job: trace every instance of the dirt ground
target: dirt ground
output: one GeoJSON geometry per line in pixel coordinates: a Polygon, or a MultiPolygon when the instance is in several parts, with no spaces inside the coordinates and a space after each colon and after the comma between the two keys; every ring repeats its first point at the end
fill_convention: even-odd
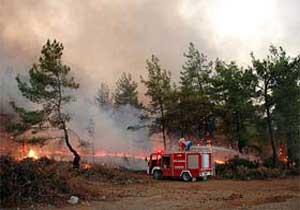
{"type": "MultiPolygon", "coordinates": [[[[216,209],[235,209],[252,210],[273,209],[271,210],[291,209],[300,210],[300,177],[295,178],[256,181],[209,180],[204,182],[200,181],[187,183],[180,181],[165,180],[159,181],[152,181],[145,184],[135,184],[124,186],[101,185],[101,190],[107,195],[102,197],[100,201],[84,202],[73,206],[69,205],[58,209],[69,210],[118,210],[122,209],[139,210],[158,210],[162,209],[171,210],[188,210],[199,209],[203,210],[207,209],[211,210],[216,209]]],[[[44,209],[56,209],[53,207],[48,207],[44,209]]]]}

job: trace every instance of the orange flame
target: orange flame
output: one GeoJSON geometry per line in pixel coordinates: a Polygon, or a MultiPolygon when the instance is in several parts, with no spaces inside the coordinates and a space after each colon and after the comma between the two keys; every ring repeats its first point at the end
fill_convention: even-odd
{"type": "Polygon", "coordinates": [[[215,163],[220,164],[225,164],[225,161],[219,160],[215,160],[215,163]]]}
{"type": "Polygon", "coordinates": [[[32,149],[30,149],[27,155],[28,158],[37,159],[40,157],[38,155],[37,152],[32,149]]]}
{"type": "Polygon", "coordinates": [[[93,167],[92,166],[92,165],[87,163],[83,163],[85,164],[82,164],[82,168],[87,170],[93,167]]]}

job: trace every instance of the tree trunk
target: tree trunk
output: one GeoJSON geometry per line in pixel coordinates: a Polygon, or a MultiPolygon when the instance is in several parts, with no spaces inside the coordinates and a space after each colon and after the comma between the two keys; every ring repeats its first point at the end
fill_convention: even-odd
{"type": "MultiPolygon", "coordinates": [[[[199,139],[203,138],[202,127],[203,127],[202,123],[203,124],[200,120],[200,123],[198,125],[198,137],[199,139]]],[[[206,133],[204,131],[204,137],[206,133]]]]}
{"type": "Polygon", "coordinates": [[[166,146],[167,148],[166,143],[166,139],[165,130],[165,126],[163,122],[162,127],[163,139],[164,147],[164,151],[166,151],[166,146]]]}
{"type": "Polygon", "coordinates": [[[72,146],[69,141],[69,138],[68,131],[64,122],[63,123],[63,128],[65,140],[65,142],[68,148],[73,154],[74,157],[73,162],[73,168],[79,168],[80,166],[80,161],[81,157],[80,156],[77,152],[72,146]]]}
{"type": "Polygon", "coordinates": [[[268,106],[266,106],[267,118],[267,123],[269,135],[270,141],[272,148],[272,153],[273,151],[272,158],[272,159],[274,167],[277,167],[278,163],[278,159],[277,150],[274,137],[272,125],[270,111],[270,107],[268,106]]]}
{"type": "Polygon", "coordinates": [[[79,168],[80,166],[80,156],[77,152],[72,146],[69,141],[69,137],[67,128],[65,122],[65,121],[62,116],[61,112],[62,96],[62,84],[59,73],[58,75],[57,73],[57,80],[59,81],[58,90],[58,100],[57,111],[61,128],[63,129],[64,133],[65,142],[69,150],[73,153],[74,157],[73,162],[73,168],[79,168]]]}
{"type": "Polygon", "coordinates": [[[242,149],[242,146],[241,141],[240,126],[241,128],[240,124],[241,124],[240,120],[240,116],[239,112],[236,112],[236,130],[238,145],[238,149],[241,154],[242,152],[243,147],[242,149]]]}
{"type": "Polygon", "coordinates": [[[164,151],[166,151],[167,145],[166,147],[166,142],[165,127],[165,121],[164,110],[163,105],[164,104],[160,103],[161,119],[162,131],[163,137],[164,151]]]}
{"type": "Polygon", "coordinates": [[[278,163],[278,158],[276,146],[274,137],[272,123],[270,109],[270,99],[268,93],[270,79],[265,79],[264,82],[264,96],[265,108],[267,116],[267,124],[269,135],[270,141],[272,148],[272,156],[273,166],[276,167],[277,167],[278,163]]]}

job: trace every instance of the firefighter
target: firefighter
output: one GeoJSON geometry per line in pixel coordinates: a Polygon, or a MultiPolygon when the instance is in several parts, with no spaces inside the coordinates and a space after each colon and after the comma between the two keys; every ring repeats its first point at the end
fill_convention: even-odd
{"type": "Polygon", "coordinates": [[[185,138],[180,138],[178,142],[179,146],[179,150],[182,151],[189,151],[192,145],[192,141],[186,141],[185,138]]]}
{"type": "Polygon", "coordinates": [[[192,141],[186,141],[185,144],[185,150],[188,151],[189,151],[192,145],[192,141]]]}
{"type": "Polygon", "coordinates": [[[184,144],[185,140],[184,138],[180,138],[178,142],[179,150],[180,151],[184,151],[185,149],[185,142],[184,144]]]}

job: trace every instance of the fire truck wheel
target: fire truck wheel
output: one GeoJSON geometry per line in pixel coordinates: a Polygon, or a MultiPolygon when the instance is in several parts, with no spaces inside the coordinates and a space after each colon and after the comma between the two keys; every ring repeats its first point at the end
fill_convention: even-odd
{"type": "Polygon", "coordinates": [[[187,182],[190,181],[191,181],[192,178],[189,173],[185,172],[182,174],[182,179],[187,182]]]}
{"type": "Polygon", "coordinates": [[[162,178],[162,172],[159,170],[155,170],[153,173],[153,178],[157,180],[163,179],[162,178]]]}

